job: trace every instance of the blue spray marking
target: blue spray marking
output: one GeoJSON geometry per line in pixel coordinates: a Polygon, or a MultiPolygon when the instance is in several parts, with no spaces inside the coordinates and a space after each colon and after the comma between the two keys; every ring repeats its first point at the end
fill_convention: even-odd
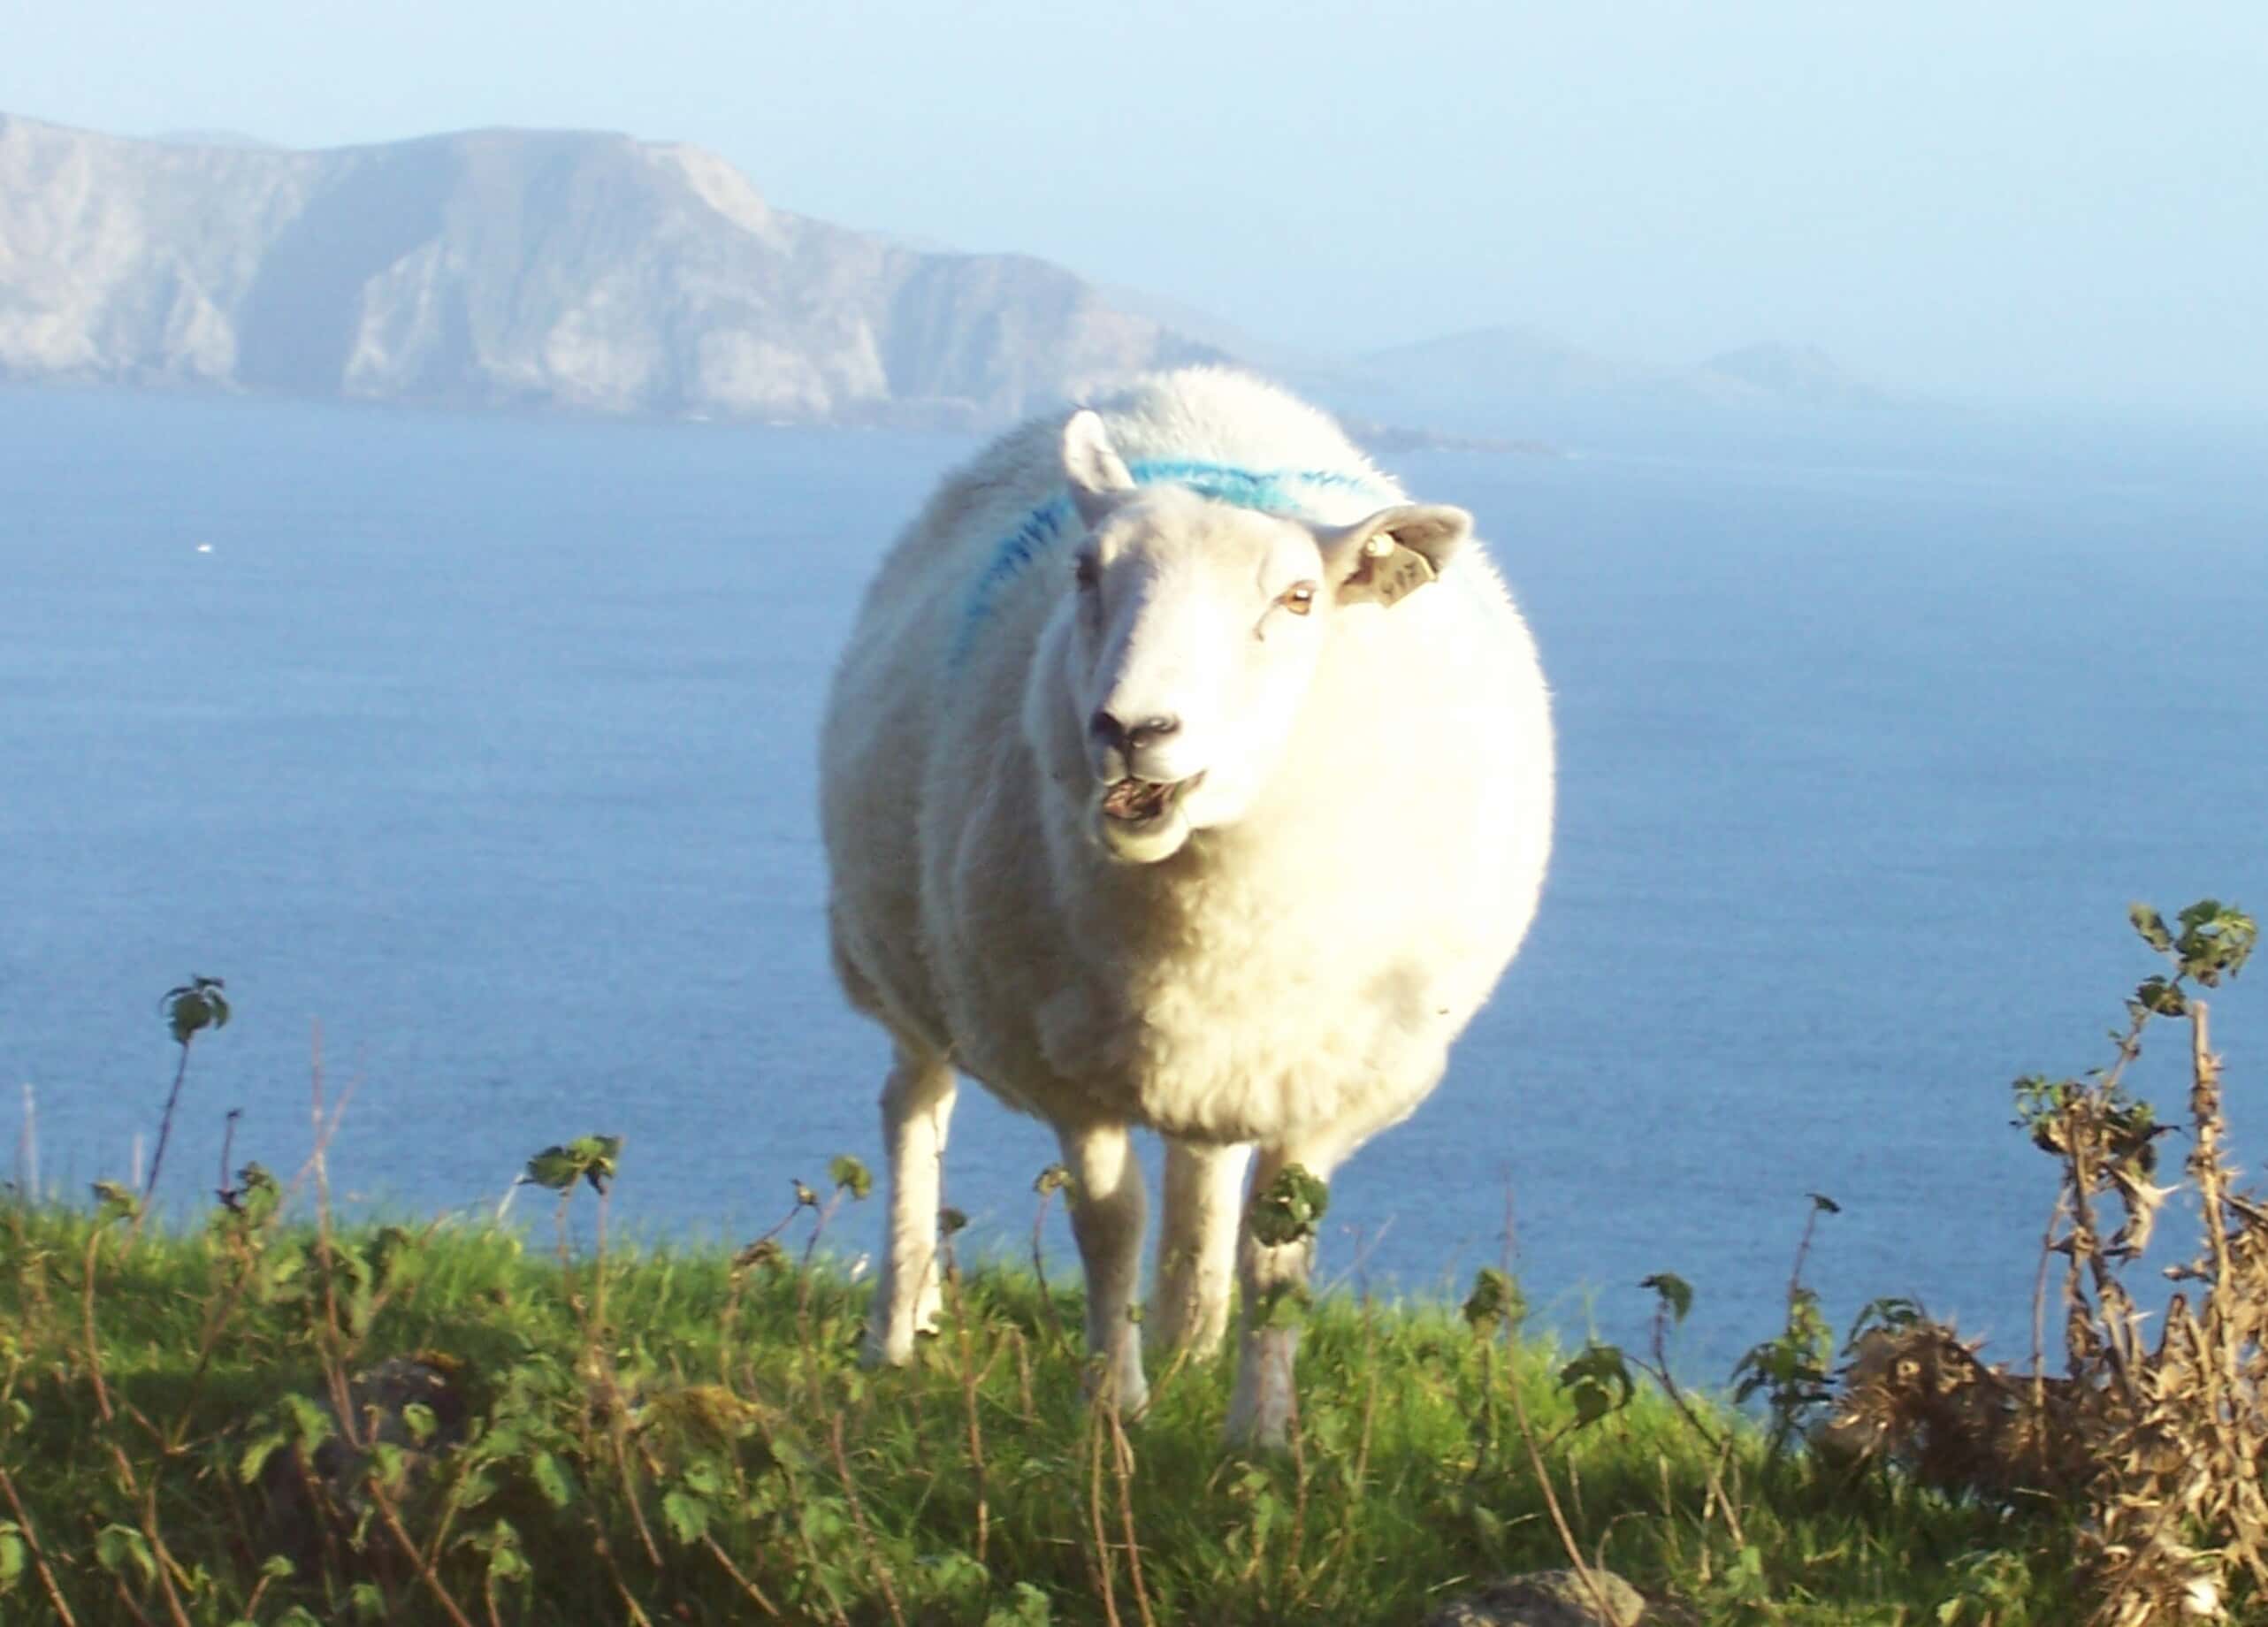
{"type": "MultiPolygon", "coordinates": [[[[1126,466],[1135,485],[1179,484],[1209,499],[1262,512],[1295,514],[1308,508],[1300,489],[1364,493],[1382,507],[1399,500],[1362,477],[1332,470],[1256,471],[1209,462],[1183,460],[1141,460],[1126,466]]],[[[970,589],[951,658],[957,666],[967,655],[1000,591],[1035,561],[1051,551],[1077,523],[1074,507],[1066,489],[1034,509],[1002,540],[970,589]]]]}

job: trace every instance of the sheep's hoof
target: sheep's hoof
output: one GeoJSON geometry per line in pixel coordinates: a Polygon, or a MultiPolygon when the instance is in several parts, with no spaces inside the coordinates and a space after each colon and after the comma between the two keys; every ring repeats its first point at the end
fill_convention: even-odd
{"type": "Polygon", "coordinates": [[[861,1367],[869,1371],[883,1368],[905,1368],[913,1364],[917,1345],[915,1336],[910,1333],[900,1341],[869,1328],[860,1342],[859,1363],[861,1367]]]}
{"type": "Polygon", "coordinates": [[[1146,1413],[1149,1401],[1149,1389],[1140,1360],[1120,1365],[1114,1373],[1104,1357],[1090,1355],[1083,1373],[1083,1387],[1089,1406],[1111,1405],[1122,1422],[1136,1422],[1146,1413]]]}

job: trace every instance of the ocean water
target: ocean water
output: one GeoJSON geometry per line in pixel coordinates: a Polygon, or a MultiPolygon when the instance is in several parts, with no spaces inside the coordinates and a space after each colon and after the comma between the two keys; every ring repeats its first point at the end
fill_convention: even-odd
{"type": "MultiPolygon", "coordinates": [[[[217,1180],[225,1113],[241,1109],[232,1153],[292,1171],[309,1151],[311,1075],[344,1110],[330,1166],[351,1201],[403,1211],[491,1211],[536,1148],[593,1130],[627,1138],[615,1219],[647,1237],[741,1238],[771,1224],[837,1151],[877,1163],[882,1039],[845,1009],[826,971],[814,803],[814,722],[828,670],[872,563],[938,473],[972,448],[951,437],[517,420],[95,392],[0,392],[0,1125],[31,1084],[48,1186],[123,1175],[156,1123],[174,1061],[157,998],[194,973],[225,977],[236,1020],[198,1042],[164,1185],[184,1203],[217,1180]]],[[[1838,1318],[1877,1295],[1909,1295],[2020,1356],[2053,1170],[2009,1125],[2012,1077],[2095,1066],[2147,956],[2123,924],[2127,901],[2268,900],[2268,488],[2257,447],[2223,428],[1882,416],[1668,434],[1621,424],[1553,459],[1427,452],[1393,461],[1417,493],[1470,507],[1534,624],[1554,687],[1562,752],[1559,850],[1530,943],[1424,1110],[1357,1156],[1335,1183],[1323,1274],[1367,1292],[1450,1295],[1509,1247],[1540,1317],[1568,1337],[1643,1338],[1649,1272],[1676,1271],[1698,1291],[1681,1360],[1706,1378],[1774,1326],[1811,1192],[1830,1195],[1806,1270],[1838,1318]]],[[[947,1180],[979,1249],[1020,1249],[1051,1138],[970,1088],[963,1094],[947,1180]]],[[[2241,1153],[2268,1144],[2268,966],[2213,1001],[2241,1153]]],[[[2167,1044],[2139,1076],[2173,1109],[2183,1081],[2167,1044]]],[[[836,1222],[845,1253],[874,1245],[873,1203],[836,1222]]]]}

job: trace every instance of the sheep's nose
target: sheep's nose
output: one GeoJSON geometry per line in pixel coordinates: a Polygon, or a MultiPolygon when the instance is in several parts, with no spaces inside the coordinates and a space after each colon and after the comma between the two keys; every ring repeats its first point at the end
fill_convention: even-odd
{"type": "Polygon", "coordinates": [[[1130,757],[1156,742],[1177,732],[1180,725],[1178,717],[1162,714],[1147,717],[1129,728],[1106,708],[1098,708],[1090,720],[1090,730],[1107,745],[1130,757]]]}

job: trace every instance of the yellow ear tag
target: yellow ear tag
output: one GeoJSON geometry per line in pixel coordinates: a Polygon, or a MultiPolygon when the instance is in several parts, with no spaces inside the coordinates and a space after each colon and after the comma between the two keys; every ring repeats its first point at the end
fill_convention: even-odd
{"type": "Polygon", "coordinates": [[[1437,579],[1438,574],[1431,561],[1419,552],[1398,542],[1390,533],[1382,532],[1364,541],[1361,565],[1339,589],[1340,602],[1373,601],[1388,607],[1410,592],[1437,579]]]}

